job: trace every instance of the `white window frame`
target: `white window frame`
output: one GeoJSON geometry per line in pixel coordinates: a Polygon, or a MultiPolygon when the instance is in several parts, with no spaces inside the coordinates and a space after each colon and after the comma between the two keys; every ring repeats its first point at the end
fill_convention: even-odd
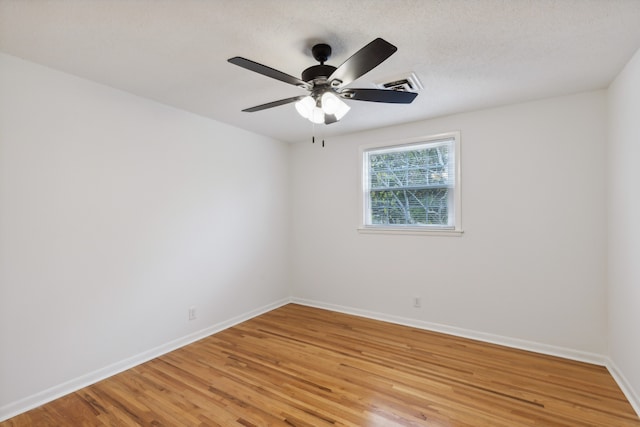
{"type": "Polygon", "coordinates": [[[461,203],[461,174],[460,163],[461,155],[460,132],[456,131],[390,142],[386,141],[362,145],[359,148],[359,171],[360,179],[358,192],[359,208],[358,233],[386,234],[433,235],[438,236],[461,236],[463,232],[462,226],[461,203]],[[448,139],[454,139],[455,184],[453,197],[454,221],[454,226],[450,228],[439,226],[413,226],[401,225],[397,226],[389,225],[366,225],[366,219],[368,212],[368,205],[369,195],[367,190],[368,178],[367,160],[366,155],[368,151],[384,149],[391,149],[427,143],[434,143],[448,139]]]}

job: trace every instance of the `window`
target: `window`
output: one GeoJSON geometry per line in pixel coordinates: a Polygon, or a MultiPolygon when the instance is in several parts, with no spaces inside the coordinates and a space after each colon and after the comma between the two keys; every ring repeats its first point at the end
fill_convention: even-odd
{"type": "Polygon", "coordinates": [[[363,198],[362,205],[362,231],[435,232],[461,234],[460,215],[459,148],[459,132],[412,140],[385,146],[368,147],[361,149],[363,162],[362,179],[363,198]]]}

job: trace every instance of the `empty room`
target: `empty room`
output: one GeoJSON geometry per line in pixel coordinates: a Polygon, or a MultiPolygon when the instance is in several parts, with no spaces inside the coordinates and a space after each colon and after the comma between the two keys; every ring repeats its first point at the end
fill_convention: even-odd
{"type": "Polygon", "coordinates": [[[640,167],[640,0],[0,0],[0,426],[640,426],[640,167]]]}

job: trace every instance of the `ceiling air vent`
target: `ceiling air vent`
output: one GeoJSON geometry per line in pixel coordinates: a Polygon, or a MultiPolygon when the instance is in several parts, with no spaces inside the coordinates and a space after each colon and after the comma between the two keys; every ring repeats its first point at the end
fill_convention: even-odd
{"type": "Polygon", "coordinates": [[[380,83],[375,84],[382,89],[389,89],[398,91],[409,92],[414,92],[416,93],[423,88],[423,87],[414,71],[409,74],[399,77],[380,83]]]}

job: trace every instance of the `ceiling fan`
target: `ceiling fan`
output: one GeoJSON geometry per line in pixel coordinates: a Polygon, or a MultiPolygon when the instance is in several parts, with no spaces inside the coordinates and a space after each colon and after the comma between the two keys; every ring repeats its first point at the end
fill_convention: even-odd
{"type": "Polygon", "coordinates": [[[376,67],[397,51],[396,47],[381,38],[377,38],[354,54],[338,67],[325,64],[332,52],[331,47],[323,43],[314,45],[312,49],[312,55],[321,64],[311,66],[303,71],[300,79],[259,63],[240,57],[229,58],[228,62],[277,80],[306,89],[309,94],[279,100],[241,110],[245,112],[255,112],[295,102],[296,110],[304,117],[317,124],[329,124],[337,122],[347,113],[350,107],[341,99],[387,103],[410,104],[415,98],[418,93],[398,91],[390,89],[352,88],[346,86],[376,67]]]}

